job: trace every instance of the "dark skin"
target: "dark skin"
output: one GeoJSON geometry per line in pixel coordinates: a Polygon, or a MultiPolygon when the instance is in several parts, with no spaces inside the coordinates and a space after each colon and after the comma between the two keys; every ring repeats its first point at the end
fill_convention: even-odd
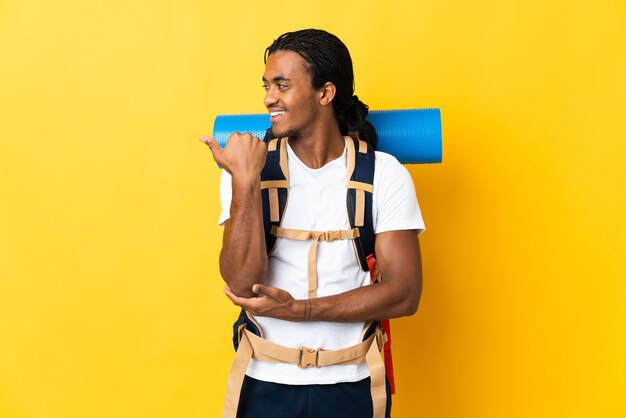
{"type": "MultiPolygon", "coordinates": [[[[291,321],[304,321],[306,300],[297,300],[284,290],[263,285],[267,270],[267,260],[262,219],[259,176],[264,163],[267,149],[265,143],[250,134],[234,133],[223,148],[211,137],[200,138],[211,148],[213,159],[232,175],[232,200],[229,220],[225,222],[223,247],[220,256],[220,271],[227,284],[224,291],[234,304],[245,309],[255,316],[265,316],[291,321]]],[[[312,87],[307,65],[298,53],[279,50],[268,57],[263,82],[267,92],[264,102],[270,113],[273,130],[276,136],[288,136],[290,146],[303,163],[312,168],[319,168],[342,155],[345,142],[340,132],[332,103],[337,88],[329,81],[317,90],[312,87]]],[[[358,288],[336,295],[310,299],[310,320],[341,322],[365,321],[406,316],[416,312],[421,295],[422,283],[421,257],[417,230],[401,230],[377,233],[375,248],[378,266],[383,282],[358,288]]]]}

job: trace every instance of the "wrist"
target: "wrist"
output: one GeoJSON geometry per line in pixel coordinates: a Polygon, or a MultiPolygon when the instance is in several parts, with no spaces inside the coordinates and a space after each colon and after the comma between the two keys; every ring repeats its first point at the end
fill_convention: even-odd
{"type": "Polygon", "coordinates": [[[260,178],[259,174],[253,175],[246,173],[238,173],[232,175],[232,185],[233,189],[237,188],[247,190],[252,190],[260,188],[260,178]]]}
{"type": "Polygon", "coordinates": [[[311,317],[311,300],[309,299],[303,299],[305,300],[301,300],[302,310],[301,308],[301,313],[300,317],[302,322],[310,321],[311,317]]]}

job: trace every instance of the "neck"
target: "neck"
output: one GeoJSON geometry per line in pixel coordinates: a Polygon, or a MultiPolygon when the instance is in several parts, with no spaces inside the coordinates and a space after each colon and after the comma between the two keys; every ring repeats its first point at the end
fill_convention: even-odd
{"type": "Polygon", "coordinates": [[[293,151],[304,164],[310,168],[317,169],[338,158],[342,155],[345,147],[345,141],[341,133],[336,119],[334,118],[330,121],[316,125],[308,134],[295,137],[289,137],[289,143],[293,151]]]}

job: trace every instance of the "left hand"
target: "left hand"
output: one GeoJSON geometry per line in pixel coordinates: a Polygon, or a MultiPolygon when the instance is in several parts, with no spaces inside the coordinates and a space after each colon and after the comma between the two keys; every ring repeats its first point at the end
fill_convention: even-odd
{"type": "Polygon", "coordinates": [[[234,304],[241,307],[250,313],[255,316],[264,316],[296,322],[304,320],[304,302],[293,298],[289,292],[278,288],[265,286],[260,284],[256,284],[252,287],[252,291],[258,296],[250,298],[240,297],[234,294],[228,286],[225,287],[224,292],[231,300],[234,304]]]}

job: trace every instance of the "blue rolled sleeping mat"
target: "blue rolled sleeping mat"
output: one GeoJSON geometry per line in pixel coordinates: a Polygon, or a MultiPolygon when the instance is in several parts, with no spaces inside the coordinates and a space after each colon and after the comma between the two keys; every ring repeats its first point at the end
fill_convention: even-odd
{"type": "MultiPolygon", "coordinates": [[[[440,113],[439,109],[399,109],[395,110],[370,110],[366,119],[376,128],[378,136],[377,150],[386,152],[394,156],[404,164],[440,163],[442,159],[442,134],[440,113]]],[[[271,125],[269,121],[269,114],[221,115],[217,116],[214,123],[213,137],[221,146],[225,145],[232,132],[249,132],[261,139],[265,136],[266,131],[271,125]]]]}

